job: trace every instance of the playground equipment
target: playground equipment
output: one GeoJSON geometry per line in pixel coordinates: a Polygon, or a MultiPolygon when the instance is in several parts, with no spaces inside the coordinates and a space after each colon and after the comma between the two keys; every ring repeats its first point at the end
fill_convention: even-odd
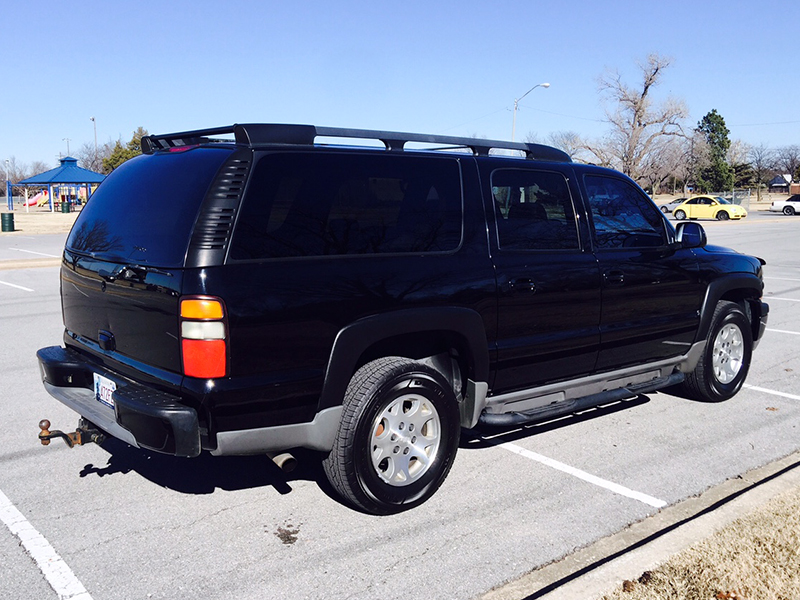
{"type": "Polygon", "coordinates": [[[41,207],[45,205],[49,202],[49,196],[47,190],[43,190],[28,200],[27,202],[23,203],[23,206],[28,207],[34,206],[41,207]]]}

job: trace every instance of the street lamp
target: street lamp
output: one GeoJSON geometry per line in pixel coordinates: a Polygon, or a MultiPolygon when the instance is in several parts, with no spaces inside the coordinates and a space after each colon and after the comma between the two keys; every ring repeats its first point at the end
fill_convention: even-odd
{"type": "Polygon", "coordinates": [[[550,88],[550,83],[541,83],[536,85],[531,88],[524,94],[518,98],[514,100],[513,118],[512,129],[512,134],[511,141],[513,142],[515,138],[516,112],[517,113],[519,101],[523,99],[527,95],[535,89],[539,87],[546,88],[550,88]]]}
{"type": "Polygon", "coordinates": [[[69,143],[71,140],[70,138],[63,138],[62,141],[66,141],[67,145],[67,156],[71,155],[70,154],[69,143]]]}
{"type": "Polygon", "coordinates": [[[94,131],[94,154],[93,169],[97,170],[97,137],[96,124],[95,117],[91,116],[90,119],[93,123],[94,131]]]}

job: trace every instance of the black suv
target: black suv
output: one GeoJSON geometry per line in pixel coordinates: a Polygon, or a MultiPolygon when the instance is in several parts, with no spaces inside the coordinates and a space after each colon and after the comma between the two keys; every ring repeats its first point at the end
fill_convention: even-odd
{"type": "Polygon", "coordinates": [[[181,456],[251,454],[306,448],[324,452],[324,469],[334,488],[353,506],[380,515],[422,504],[441,485],[453,463],[462,427],[514,425],[549,418],[676,385],[696,398],[721,402],[737,393],[746,377],[753,349],[764,331],[769,307],[762,302],[762,260],[706,244],[705,232],[697,223],[679,223],[677,231],[635,182],[613,170],[572,163],[565,153],[547,146],[450,137],[290,125],[255,124],[147,137],[142,140],[144,154],[114,170],[85,206],[67,240],[60,274],[65,344],[37,352],[46,391],[82,415],[82,431],[111,435],[133,446],[181,456]],[[342,141],[354,139],[382,141],[383,148],[346,146],[342,141]]]}

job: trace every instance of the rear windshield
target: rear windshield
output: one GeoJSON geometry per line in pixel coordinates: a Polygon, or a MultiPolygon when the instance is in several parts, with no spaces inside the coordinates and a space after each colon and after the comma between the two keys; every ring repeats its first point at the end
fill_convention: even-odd
{"type": "Polygon", "coordinates": [[[137,157],[126,162],[113,172],[99,187],[79,215],[66,243],[67,249],[99,258],[132,264],[144,264],[163,267],[182,267],[195,220],[206,192],[219,168],[232,151],[230,148],[198,148],[182,152],[165,152],[137,157]]]}

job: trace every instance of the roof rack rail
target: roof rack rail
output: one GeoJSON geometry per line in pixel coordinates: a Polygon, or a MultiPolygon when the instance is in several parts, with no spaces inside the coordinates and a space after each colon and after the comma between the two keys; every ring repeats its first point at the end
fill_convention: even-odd
{"type": "Polygon", "coordinates": [[[358,129],[323,127],[308,125],[284,124],[235,124],[230,126],[168,134],[146,136],[142,138],[142,151],[147,154],[164,149],[226,140],[213,140],[210,136],[220,136],[233,133],[235,143],[248,146],[256,146],[273,144],[314,145],[317,137],[369,139],[382,141],[387,151],[402,151],[408,142],[416,142],[443,146],[442,150],[451,150],[455,148],[469,149],[474,155],[483,156],[489,154],[490,150],[512,150],[524,152],[526,158],[558,162],[571,162],[569,155],[561,150],[546,145],[462,137],[358,129]]]}

